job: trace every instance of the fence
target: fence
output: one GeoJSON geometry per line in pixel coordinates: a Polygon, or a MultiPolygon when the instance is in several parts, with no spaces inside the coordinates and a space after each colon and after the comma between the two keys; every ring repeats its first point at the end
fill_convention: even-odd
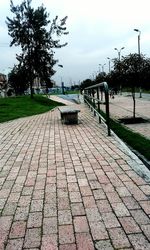
{"type": "Polygon", "coordinates": [[[110,125],[109,108],[109,91],[108,86],[106,82],[103,82],[86,88],[84,90],[84,100],[88,105],[91,109],[91,110],[95,111],[94,112],[95,117],[97,113],[98,117],[99,117],[99,123],[101,123],[102,118],[104,122],[106,122],[107,126],[108,134],[109,137],[111,134],[110,129],[110,125]],[[101,115],[100,112],[100,104],[105,104],[106,106],[106,121],[104,119],[101,115]],[[105,94],[104,97],[105,97],[105,101],[103,101],[103,93],[105,94]]]}

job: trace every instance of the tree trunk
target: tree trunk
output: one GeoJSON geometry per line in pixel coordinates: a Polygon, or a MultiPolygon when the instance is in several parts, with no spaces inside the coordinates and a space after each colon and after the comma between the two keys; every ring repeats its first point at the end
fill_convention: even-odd
{"type": "Polygon", "coordinates": [[[135,96],[135,88],[133,88],[132,91],[133,105],[133,117],[135,120],[135,109],[136,105],[135,96]]]}
{"type": "Polygon", "coordinates": [[[33,98],[33,85],[31,80],[30,82],[30,94],[32,100],[33,98]]]}

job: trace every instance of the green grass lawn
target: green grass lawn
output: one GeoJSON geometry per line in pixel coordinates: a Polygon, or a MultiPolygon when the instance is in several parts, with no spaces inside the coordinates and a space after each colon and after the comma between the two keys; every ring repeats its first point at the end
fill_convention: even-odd
{"type": "Polygon", "coordinates": [[[18,118],[34,115],[46,112],[54,108],[54,107],[64,105],[61,103],[59,103],[48,99],[48,98],[38,95],[37,94],[32,100],[30,96],[23,96],[4,98],[0,98],[0,122],[4,122],[18,118]]]}

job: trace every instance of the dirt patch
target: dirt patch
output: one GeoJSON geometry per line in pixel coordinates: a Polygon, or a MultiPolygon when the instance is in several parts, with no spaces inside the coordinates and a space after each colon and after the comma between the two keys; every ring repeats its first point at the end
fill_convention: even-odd
{"type": "Polygon", "coordinates": [[[150,122],[148,119],[145,119],[141,117],[134,117],[136,118],[130,117],[124,117],[126,118],[122,118],[118,119],[119,122],[125,124],[135,124],[142,123],[146,123],[150,122]]]}

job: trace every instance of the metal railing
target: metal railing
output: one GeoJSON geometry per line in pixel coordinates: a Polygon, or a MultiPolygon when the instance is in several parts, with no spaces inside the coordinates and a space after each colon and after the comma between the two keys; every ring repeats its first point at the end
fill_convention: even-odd
{"type": "Polygon", "coordinates": [[[91,110],[95,111],[94,112],[95,117],[97,113],[98,117],[99,117],[99,122],[100,124],[102,119],[105,123],[106,122],[108,133],[108,136],[112,135],[111,134],[110,129],[110,125],[109,108],[109,91],[108,86],[106,82],[103,82],[86,88],[84,90],[84,100],[88,105],[91,109],[91,110]],[[101,115],[100,112],[100,104],[105,104],[106,106],[106,121],[104,119],[101,115]],[[103,101],[103,93],[105,93],[104,98],[105,96],[105,101],[103,101]]]}

